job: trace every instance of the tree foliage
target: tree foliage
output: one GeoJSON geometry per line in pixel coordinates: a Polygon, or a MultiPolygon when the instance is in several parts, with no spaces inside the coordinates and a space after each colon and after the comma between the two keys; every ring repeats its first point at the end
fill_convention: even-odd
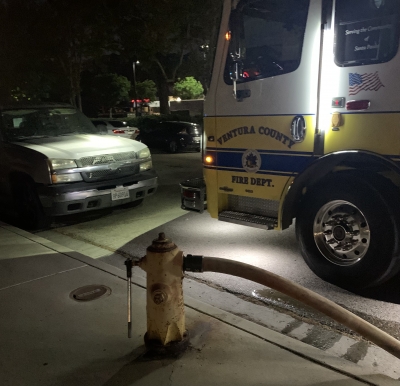
{"type": "Polygon", "coordinates": [[[102,13],[102,3],[94,0],[48,0],[44,1],[4,0],[0,6],[0,25],[2,36],[0,48],[0,57],[8,57],[0,70],[6,72],[8,81],[4,93],[10,95],[12,90],[21,90],[20,94],[25,95],[27,99],[35,99],[39,94],[41,99],[46,99],[45,96],[66,100],[75,105],[81,106],[81,74],[86,69],[97,59],[102,57],[108,50],[112,50],[114,43],[114,38],[102,13]],[[32,78],[36,81],[35,85],[36,89],[32,91],[32,78]],[[44,94],[41,88],[45,90],[50,87],[52,91],[44,94]]]}
{"type": "MultiPolygon", "coordinates": [[[[143,2],[124,0],[2,0],[0,4],[0,58],[0,73],[1,77],[0,100],[20,99],[66,101],[81,107],[82,74],[117,73],[132,78],[132,62],[140,59],[139,80],[150,79],[156,84],[162,112],[168,113],[168,99],[176,79],[194,75],[205,86],[212,59],[212,47],[211,42],[216,34],[222,0],[154,0],[143,2]]],[[[87,95],[90,90],[84,90],[87,95]]]]}
{"type": "Polygon", "coordinates": [[[156,98],[157,91],[156,84],[151,80],[147,79],[142,82],[137,82],[136,87],[136,94],[138,99],[150,99],[150,101],[154,101],[156,98]]]}
{"type": "Polygon", "coordinates": [[[40,31],[43,44],[44,42],[43,50],[47,53],[46,57],[57,64],[59,69],[69,82],[70,102],[77,105],[82,108],[80,99],[81,91],[81,75],[84,70],[88,68],[93,61],[105,54],[106,50],[113,50],[113,38],[110,38],[110,30],[103,16],[101,2],[94,0],[48,0],[42,3],[43,11],[42,18],[44,19],[40,31]]]}
{"type": "Polygon", "coordinates": [[[42,87],[38,79],[44,79],[45,70],[41,56],[38,54],[39,48],[38,44],[33,33],[37,27],[37,10],[33,3],[22,0],[0,1],[0,77],[1,81],[0,94],[0,99],[2,103],[8,103],[17,100],[35,100],[39,95],[43,93],[42,87]]]}
{"type": "Polygon", "coordinates": [[[146,68],[148,73],[156,83],[160,100],[160,113],[169,113],[168,97],[171,93],[173,85],[178,77],[194,74],[181,72],[187,62],[193,57],[201,58],[199,61],[192,61],[192,67],[196,64],[200,71],[207,72],[211,65],[212,59],[208,52],[204,51],[204,47],[209,47],[216,34],[219,17],[222,4],[222,0],[155,0],[144,2],[133,2],[126,0],[120,0],[119,5],[125,4],[124,12],[126,20],[131,21],[120,26],[122,31],[120,35],[125,50],[130,53],[131,59],[140,60],[142,68],[146,68]],[[133,35],[136,40],[132,43],[133,35]]]}
{"type": "Polygon", "coordinates": [[[111,73],[105,74],[98,75],[94,77],[91,89],[91,98],[94,103],[101,107],[104,113],[105,112],[116,106],[120,102],[126,100],[129,96],[129,92],[131,88],[131,83],[126,77],[111,73]]]}
{"type": "Polygon", "coordinates": [[[186,100],[187,99],[198,99],[202,97],[204,90],[202,84],[193,77],[185,77],[184,79],[180,80],[174,84],[174,95],[186,100]]]}

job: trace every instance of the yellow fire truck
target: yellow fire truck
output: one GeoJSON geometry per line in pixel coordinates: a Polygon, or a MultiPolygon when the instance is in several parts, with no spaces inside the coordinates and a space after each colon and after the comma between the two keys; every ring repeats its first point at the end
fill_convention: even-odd
{"type": "Polygon", "coordinates": [[[282,230],[290,226],[295,218],[296,232],[306,264],[321,278],[344,288],[355,290],[377,285],[394,276],[400,269],[400,67],[399,39],[400,0],[225,0],[210,88],[206,98],[204,124],[204,178],[181,183],[182,208],[201,212],[206,205],[211,216],[220,220],[268,229],[282,230]]]}

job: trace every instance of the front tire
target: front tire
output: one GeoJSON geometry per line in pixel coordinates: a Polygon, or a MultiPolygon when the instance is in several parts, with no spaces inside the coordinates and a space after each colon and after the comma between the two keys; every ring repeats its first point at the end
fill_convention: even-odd
{"type": "Polygon", "coordinates": [[[49,225],[49,219],[45,214],[33,182],[27,178],[20,178],[13,182],[14,202],[15,207],[18,217],[18,226],[27,230],[35,230],[44,228],[49,225]]]}
{"type": "Polygon", "coordinates": [[[178,150],[178,146],[176,142],[177,141],[170,141],[168,145],[168,151],[171,153],[176,153],[178,150]]]}
{"type": "Polygon", "coordinates": [[[301,247],[303,258],[312,271],[321,278],[335,285],[354,291],[381,284],[399,271],[398,251],[396,249],[399,235],[398,228],[398,218],[386,204],[388,199],[379,192],[386,189],[381,185],[381,190],[375,189],[373,182],[351,176],[343,176],[332,178],[311,191],[306,197],[296,221],[296,233],[301,247]]]}

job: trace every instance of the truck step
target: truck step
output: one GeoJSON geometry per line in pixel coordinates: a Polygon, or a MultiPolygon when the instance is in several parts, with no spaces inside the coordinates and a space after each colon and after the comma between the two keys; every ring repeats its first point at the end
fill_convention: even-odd
{"type": "Polygon", "coordinates": [[[275,218],[246,213],[231,211],[224,211],[219,213],[218,219],[221,221],[229,222],[242,225],[250,226],[254,227],[268,230],[273,229],[277,223],[277,218],[275,218]]]}

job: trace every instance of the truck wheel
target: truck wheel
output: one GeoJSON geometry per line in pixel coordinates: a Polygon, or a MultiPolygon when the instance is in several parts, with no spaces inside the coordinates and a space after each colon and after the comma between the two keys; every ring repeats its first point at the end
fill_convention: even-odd
{"type": "Polygon", "coordinates": [[[178,146],[176,142],[174,141],[170,141],[168,145],[168,149],[170,153],[176,153],[178,150],[178,146]]]}
{"type": "Polygon", "coordinates": [[[27,230],[33,230],[43,228],[49,225],[49,221],[44,212],[34,185],[28,178],[21,178],[13,183],[14,200],[16,211],[18,215],[18,225],[27,230]]]}
{"type": "Polygon", "coordinates": [[[300,244],[303,258],[312,271],[321,278],[331,283],[350,290],[354,291],[381,284],[399,271],[399,261],[396,249],[399,234],[398,229],[399,219],[387,206],[385,197],[373,187],[372,183],[353,177],[342,177],[333,179],[310,192],[306,197],[296,220],[296,234],[300,244]]]}

